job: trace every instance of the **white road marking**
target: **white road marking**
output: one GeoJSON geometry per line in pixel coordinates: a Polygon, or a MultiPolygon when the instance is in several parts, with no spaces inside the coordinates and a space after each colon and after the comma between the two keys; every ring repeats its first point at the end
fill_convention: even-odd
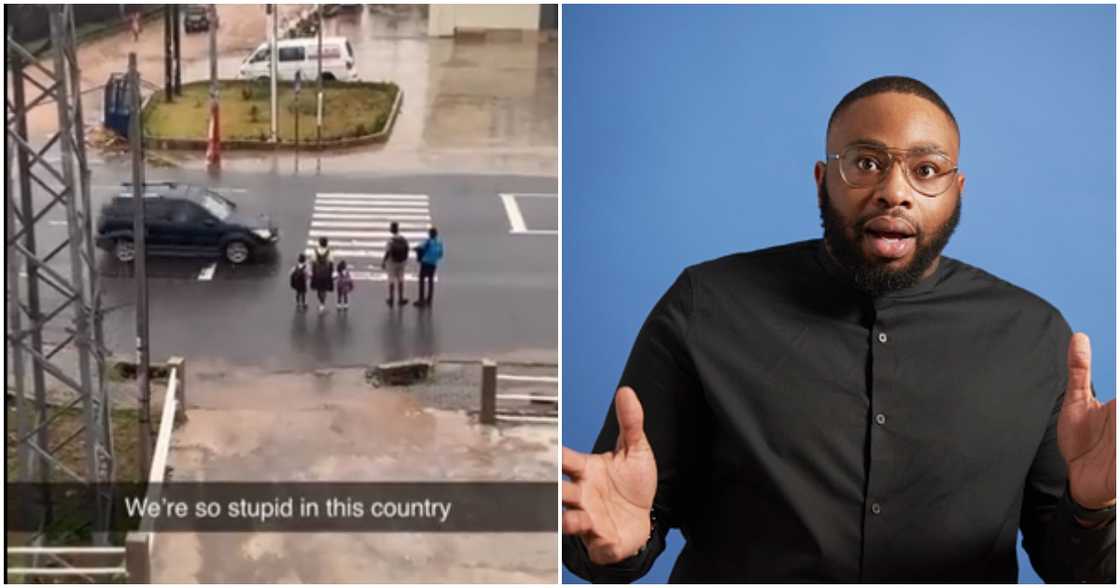
{"type": "Polygon", "coordinates": [[[48,220],[48,225],[53,226],[66,226],[68,225],[68,221],[62,220],[61,221],[55,220],[50,220],[49,222],[48,220]]]}
{"type": "MultiPolygon", "coordinates": [[[[331,241],[330,244],[333,247],[355,247],[379,249],[384,249],[385,241],[363,241],[351,239],[349,240],[337,239],[331,241]]],[[[314,239],[307,239],[307,246],[314,247],[318,245],[318,241],[314,239]]]]}
{"type": "Polygon", "coordinates": [[[208,281],[212,279],[216,270],[217,263],[216,262],[202,269],[198,276],[198,281],[208,281]]]}
{"type": "Polygon", "coordinates": [[[369,198],[345,197],[336,197],[332,198],[315,198],[316,205],[329,205],[333,206],[340,205],[339,203],[351,203],[351,205],[369,207],[373,206],[394,207],[427,207],[430,202],[426,199],[391,199],[369,198]]]}
{"type": "Polygon", "coordinates": [[[372,200],[395,201],[418,201],[427,202],[429,198],[426,194],[373,194],[351,193],[318,193],[316,196],[319,201],[342,199],[340,200],[372,200]]]}
{"type": "MultiPolygon", "coordinates": [[[[351,273],[353,279],[357,281],[363,281],[384,282],[388,281],[388,277],[386,273],[381,271],[373,272],[363,272],[357,271],[351,273]]],[[[418,275],[411,273],[404,273],[404,281],[409,282],[414,282],[418,281],[418,275]]],[[[433,282],[439,282],[438,275],[433,277],[433,282]]]]}
{"type": "Polygon", "coordinates": [[[503,193],[499,195],[502,201],[509,221],[511,226],[510,233],[521,235],[558,235],[558,230],[546,230],[528,229],[516,199],[519,197],[535,197],[544,198],[548,197],[555,198],[556,194],[521,194],[503,193]]]}
{"type": "Polygon", "coordinates": [[[340,213],[322,212],[316,211],[312,217],[316,219],[342,219],[365,220],[374,220],[379,219],[383,220],[412,221],[423,221],[430,224],[430,216],[426,215],[407,215],[385,214],[370,214],[340,213]]]}
{"type": "MultiPolygon", "coordinates": [[[[311,229],[308,234],[312,237],[345,238],[371,238],[388,240],[391,234],[386,231],[349,231],[321,230],[311,229]]],[[[421,241],[427,238],[427,232],[401,232],[399,234],[407,239],[421,241]]]]}
{"type": "MultiPolygon", "coordinates": [[[[342,260],[352,258],[367,258],[382,259],[384,256],[384,250],[367,250],[347,249],[345,250],[332,248],[332,255],[334,260],[342,260]]],[[[314,256],[314,248],[309,248],[304,251],[310,257],[314,256]]]]}
{"type": "Polygon", "coordinates": [[[377,201],[355,200],[317,200],[318,205],[358,207],[367,209],[374,208],[390,208],[399,209],[403,211],[408,211],[427,210],[429,204],[425,201],[377,201]]]}
{"type": "MultiPolygon", "coordinates": [[[[353,220],[333,221],[335,220],[328,221],[312,220],[311,227],[334,228],[354,228],[377,229],[388,231],[390,226],[390,221],[373,222],[353,220]]],[[[405,231],[409,229],[415,229],[423,231],[429,229],[430,225],[426,223],[410,223],[398,222],[398,227],[401,231],[405,231]]],[[[318,219],[317,215],[314,219],[318,219]]]]}
{"type": "Polygon", "coordinates": [[[515,193],[514,196],[518,197],[541,198],[557,198],[557,193],[515,193]]]}
{"type": "Polygon", "coordinates": [[[425,216],[428,211],[428,207],[403,208],[361,207],[314,206],[314,213],[350,213],[388,215],[402,215],[425,216]]]}
{"type": "MultiPolygon", "coordinates": [[[[426,239],[432,223],[429,206],[429,196],[422,194],[388,194],[320,193],[315,195],[312,217],[309,223],[306,254],[312,257],[319,237],[329,237],[334,259],[348,261],[353,269],[352,275],[355,280],[374,281],[388,281],[384,271],[380,271],[380,261],[385,256],[385,246],[391,235],[388,231],[390,221],[396,221],[402,230],[399,234],[409,240],[411,248],[426,239]]],[[[407,274],[406,280],[416,281],[416,274],[407,274]]]]}
{"type": "Polygon", "coordinates": [[[525,222],[514,195],[513,194],[499,194],[502,201],[511,226],[511,233],[521,233],[527,230],[525,222]]]}

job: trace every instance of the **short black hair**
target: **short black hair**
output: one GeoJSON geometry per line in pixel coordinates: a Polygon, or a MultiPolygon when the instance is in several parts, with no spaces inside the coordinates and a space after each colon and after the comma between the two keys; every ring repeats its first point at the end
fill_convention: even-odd
{"type": "Polygon", "coordinates": [[[389,228],[391,233],[396,234],[399,230],[399,225],[397,221],[392,221],[389,228]]]}
{"type": "Polygon", "coordinates": [[[433,226],[433,227],[430,228],[429,233],[430,238],[435,238],[438,236],[438,232],[437,228],[433,226]]]}
{"type": "Polygon", "coordinates": [[[957,122],[949,107],[936,91],[923,82],[913,78],[902,76],[883,76],[866,81],[845,95],[835,107],[829,119],[826,131],[826,142],[835,120],[841,112],[853,103],[861,99],[884,93],[891,92],[914,95],[923,98],[932,103],[945,113],[951,121],[959,137],[960,130],[957,122]]]}

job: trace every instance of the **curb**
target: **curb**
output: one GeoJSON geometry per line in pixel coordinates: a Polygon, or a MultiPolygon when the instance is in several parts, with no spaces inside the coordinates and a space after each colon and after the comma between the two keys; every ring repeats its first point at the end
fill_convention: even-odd
{"type": "MultiPolygon", "coordinates": [[[[403,90],[397,85],[397,94],[385,125],[379,132],[361,137],[333,139],[317,143],[313,140],[296,142],[279,142],[274,143],[249,140],[224,140],[220,143],[223,149],[255,151],[278,151],[282,150],[319,151],[360,146],[387,142],[399,113],[403,100],[403,90]]],[[[208,145],[207,139],[165,138],[158,138],[144,135],[144,147],[168,150],[205,150],[208,145]]],[[[151,94],[142,106],[141,112],[145,111],[154,94],[151,94]]]]}

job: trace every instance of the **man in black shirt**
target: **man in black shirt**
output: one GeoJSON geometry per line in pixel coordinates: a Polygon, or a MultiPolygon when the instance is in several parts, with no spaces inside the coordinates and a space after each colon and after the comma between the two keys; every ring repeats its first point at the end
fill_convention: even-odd
{"type": "Polygon", "coordinates": [[[1035,570],[1046,581],[1115,581],[1115,400],[1103,406],[1091,392],[1089,339],[1073,333],[1057,310],[1033,294],[941,253],[958,223],[965,178],[957,169],[959,130],[950,109],[931,88],[911,78],[887,77],[868,81],[841,99],[828,124],[826,160],[814,166],[825,238],[716,259],[686,269],[650,313],[634,344],[611,409],[591,455],[563,449],[563,561],[570,571],[590,581],[631,582],[646,573],[663,547],[668,528],[679,528],[686,540],[670,581],[1015,582],[1017,577],[1015,543],[1018,529],[1035,570]]]}

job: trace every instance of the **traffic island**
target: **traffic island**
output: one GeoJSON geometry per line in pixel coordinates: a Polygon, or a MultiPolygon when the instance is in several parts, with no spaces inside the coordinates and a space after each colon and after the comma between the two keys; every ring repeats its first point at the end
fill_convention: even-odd
{"type": "MultiPolygon", "coordinates": [[[[268,81],[227,80],[220,82],[220,128],[223,149],[335,149],[387,141],[401,105],[402,95],[399,87],[391,82],[324,82],[323,124],[321,142],[316,137],[317,83],[306,82],[297,98],[291,82],[278,83],[277,141],[270,142],[271,123],[270,86],[268,81]]],[[[206,150],[209,121],[209,81],[183,84],[181,96],[173,96],[174,102],[167,102],[162,91],[152,95],[143,109],[144,140],[146,146],[161,149],[206,150]]]]}

